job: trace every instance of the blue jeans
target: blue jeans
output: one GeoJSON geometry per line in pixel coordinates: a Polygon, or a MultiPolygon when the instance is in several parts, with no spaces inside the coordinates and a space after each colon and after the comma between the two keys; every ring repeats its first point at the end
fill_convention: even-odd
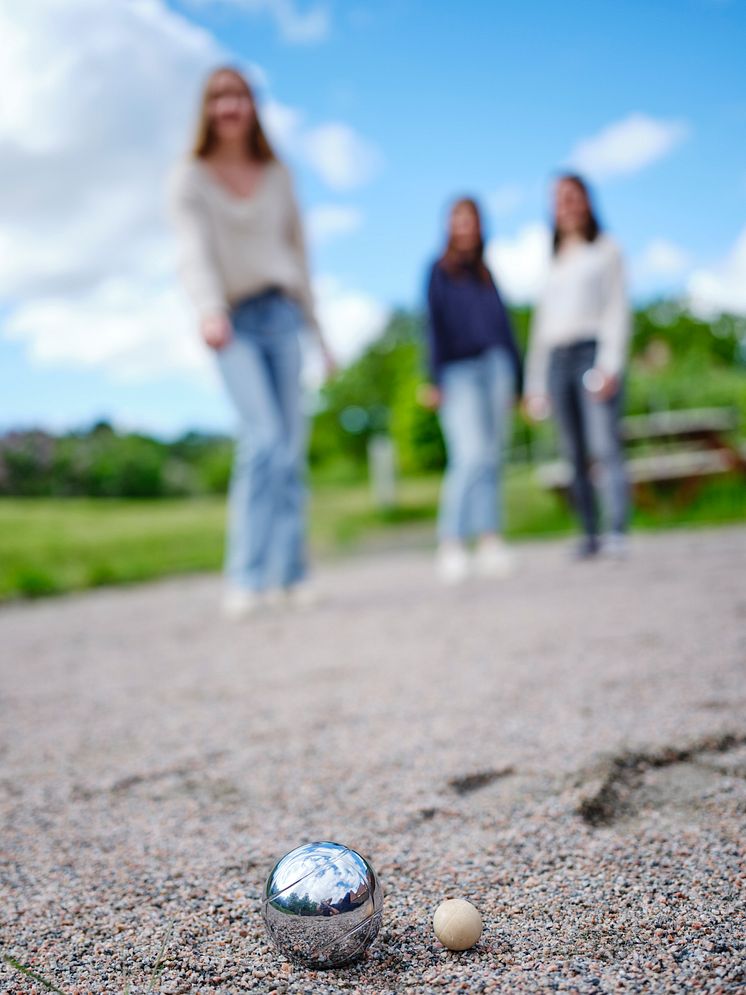
{"type": "Polygon", "coordinates": [[[495,347],[478,356],[449,363],[444,367],[441,384],[442,392],[440,419],[446,445],[448,464],[441,495],[438,526],[439,540],[460,539],[500,531],[502,516],[501,474],[504,450],[509,436],[514,388],[513,368],[507,351],[495,347]]]}
{"type": "Polygon", "coordinates": [[[256,592],[271,587],[286,587],[300,580],[305,575],[305,424],[301,407],[300,371],[301,363],[299,332],[304,323],[299,306],[277,291],[269,291],[240,303],[231,314],[234,333],[232,341],[216,354],[223,380],[240,419],[229,495],[226,573],[232,585],[256,592]]]}
{"type": "Polygon", "coordinates": [[[600,486],[606,527],[616,534],[626,532],[628,515],[628,486],[619,427],[622,405],[622,389],[609,399],[602,401],[594,399],[583,384],[583,375],[595,365],[596,341],[589,340],[553,349],[550,357],[548,387],[553,413],[558,426],[562,447],[573,469],[573,498],[585,534],[596,537],[599,531],[598,513],[591,473],[591,462],[597,464],[600,474],[600,486]]]}

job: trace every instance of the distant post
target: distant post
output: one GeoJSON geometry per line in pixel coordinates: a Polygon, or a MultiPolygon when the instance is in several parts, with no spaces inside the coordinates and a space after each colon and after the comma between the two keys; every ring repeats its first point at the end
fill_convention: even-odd
{"type": "Polygon", "coordinates": [[[368,442],[368,458],[369,476],[374,503],[379,509],[390,509],[396,505],[396,463],[395,448],[392,440],[389,435],[377,434],[371,436],[368,442]]]}

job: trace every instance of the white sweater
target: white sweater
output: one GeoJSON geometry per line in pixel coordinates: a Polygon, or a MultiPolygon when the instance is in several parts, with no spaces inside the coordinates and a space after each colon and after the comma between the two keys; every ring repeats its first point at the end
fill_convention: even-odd
{"type": "Polygon", "coordinates": [[[234,195],[212,176],[204,162],[192,157],[181,162],[172,174],[169,191],[171,213],[179,241],[180,271],[187,292],[200,316],[224,312],[243,299],[271,288],[280,288],[299,301],[310,326],[317,327],[301,223],[290,175],[286,167],[276,160],[268,163],[254,193],[249,197],[234,195]]]}
{"type": "Polygon", "coordinates": [[[599,342],[595,365],[605,373],[615,376],[621,373],[624,365],[630,330],[630,315],[626,291],[622,256],[615,242],[606,235],[599,235],[595,241],[572,244],[552,258],[545,286],[534,312],[528,353],[525,391],[528,396],[546,394],[549,356],[553,348],[588,339],[595,339],[599,342]]]}

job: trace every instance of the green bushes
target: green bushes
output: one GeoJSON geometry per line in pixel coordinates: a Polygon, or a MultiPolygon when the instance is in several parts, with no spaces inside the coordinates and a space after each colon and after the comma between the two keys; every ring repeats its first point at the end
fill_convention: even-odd
{"type": "Polygon", "coordinates": [[[444,465],[444,449],[436,416],[422,408],[417,401],[417,389],[423,378],[424,363],[419,317],[398,311],[392,318],[383,335],[354,363],[323,388],[313,426],[310,454],[312,467],[322,470],[330,463],[336,467],[338,477],[340,461],[346,461],[350,476],[360,476],[365,470],[369,439],[377,433],[388,433],[394,438],[401,471],[408,473],[437,470],[444,465]]]}
{"type": "Polygon", "coordinates": [[[733,407],[738,408],[742,429],[746,426],[746,319],[726,314],[708,322],[676,309],[671,303],[661,302],[635,314],[631,370],[627,388],[627,408],[630,413],[642,413],[646,411],[706,407],[733,407]]]}
{"type": "MultiPolygon", "coordinates": [[[[425,377],[425,367],[421,315],[396,312],[382,337],[322,392],[319,411],[314,422],[311,453],[313,466],[322,472],[334,464],[336,477],[340,477],[340,462],[344,462],[352,477],[364,474],[368,438],[377,431],[389,432],[394,441],[401,471],[406,474],[439,471],[444,465],[445,454],[437,417],[418,403],[416,390],[425,377]]],[[[734,406],[740,409],[742,425],[746,425],[746,380],[743,363],[746,358],[746,319],[726,315],[709,322],[696,318],[669,302],[658,302],[636,313],[631,349],[632,358],[627,387],[627,412],[637,413],[674,408],[734,406]]],[[[550,425],[530,425],[518,414],[514,422],[513,457],[521,459],[545,455],[554,444],[550,425]]],[[[513,325],[521,348],[525,351],[530,327],[530,310],[523,308],[512,310],[513,325]]]]}
{"type": "MultiPolygon", "coordinates": [[[[0,440],[0,495],[31,497],[88,496],[92,497],[155,498],[220,494],[227,489],[232,459],[232,441],[225,437],[190,432],[171,444],[134,433],[119,434],[104,422],[85,433],[75,433],[57,438],[43,432],[11,433],[0,440]]],[[[394,441],[401,473],[411,475],[441,471],[446,457],[437,417],[418,403],[417,391],[425,376],[421,315],[400,311],[394,314],[381,337],[320,391],[310,437],[310,463],[316,478],[341,484],[359,481],[366,475],[368,441],[378,433],[388,433],[394,441]]],[[[636,313],[626,408],[630,414],[674,408],[734,406],[740,410],[741,424],[746,426],[746,319],[726,315],[708,323],[678,309],[673,303],[660,302],[636,313]]],[[[542,456],[553,446],[551,427],[530,425],[517,415],[513,435],[513,460],[542,456]]],[[[531,315],[526,308],[513,311],[514,329],[524,349],[531,315]]]]}
{"type": "Polygon", "coordinates": [[[137,498],[173,497],[221,492],[226,489],[232,449],[230,441],[221,437],[199,436],[193,433],[172,445],[138,434],[118,434],[107,423],[100,423],[87,433],[74,433],[56,438],[44,432],[10,433],[0,441],[0,495],[26,497],[114,497],[137,498]]]}

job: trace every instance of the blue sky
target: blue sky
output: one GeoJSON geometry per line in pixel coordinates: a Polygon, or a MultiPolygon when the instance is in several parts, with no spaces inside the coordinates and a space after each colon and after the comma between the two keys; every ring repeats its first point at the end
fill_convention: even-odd
{"type": "MultiPolygon", "coordinates": [[[[441,205],[457,190],[475,191],[482,199],[507,182],[531,188],[522,206],[498,225],[507,230],[544,214],[547,176],[564,162],[578,140],[635,111],[688,123],[693,133],[674,154],[636,174],[604,183],[599,191],[604,215],[631,252],[642,248],[653,234],[664,234],[706,258],[734,240],[746,213],[746,75],[743,70],[746,23],[744,5],[691,0],[587,3],[540,0],[507,4],[486,0],[385,0],[372,4],[338,4],[328,39],[321,45],[300,47],[283,44],[268,18],[249,21],[236,10],[204,11],[203,19],[226,44],[267,66],[276,96],[326,117],[346,117],[383,150],[386,166],[375,184],[354,198],[366,207],[366,233],[353,255],[340,243],[326,250],[331,268],[393,299],[411,301],[418,263],[440,239],[441,205]],[[397,252],[386,251],[395,239],[397,252]]],[[[306,201],[322,194],[309,177],[303,186],[306,201]]]]}
{"type": "Polygon", "coordinates": [[[0,277],[0,427],[84,425],[100,417],[169,434],[190,426],[228,428],[232,419],[174,279],[172,240],[162,212],[162,189],[167,170],[188,139],[197,87],[206,68],[223,59],[254,66],[263,106],[277,145],[293,167],[308,222],[321,317],[338,352],[347,359],[377,332],[392,305],[418,305],[425,265],[441,243],[445,203],[456,193],[473,192],[486,207],[490,258],[507,297],[529,301],[540,283],[545,254],[548,186],[552,171],[567,164],[582,169],[594,179],[601,216],[625,249],[635,299],[675,293],[706,314],[722,308],[746,312],[746,5],[738,0],[495,3],[488,0],[180,0],[71,0],[65,5],[39,0],[34,9],[0,12],[0,37],[9,38],[0,83],[15,96],[0,112],[1,179],[0,254],[11,260],[0,277]],[[33,67],[49,66],[48,80],[33,67]]]}

